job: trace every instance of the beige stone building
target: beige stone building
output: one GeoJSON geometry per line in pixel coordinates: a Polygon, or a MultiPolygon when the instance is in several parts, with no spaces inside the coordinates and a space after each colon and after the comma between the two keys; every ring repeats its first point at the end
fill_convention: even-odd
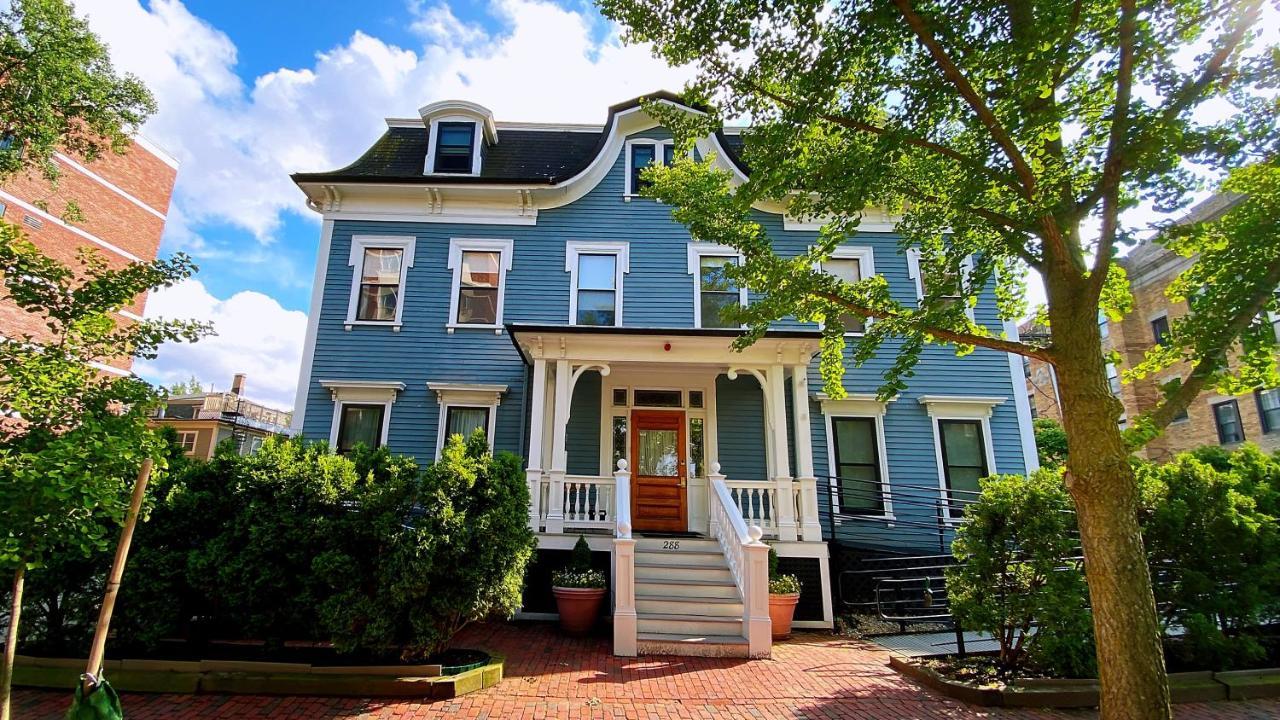
{"type": "Polygon", "coordinates": [[[172,396],[157,411],[151,422],[155,426],[168,426],[174,428],[187,456],[206,460],[212,458],[218,445],[229,438],[233,442],[239,454],[246,455],[256,452],[266,438],[275,435],[288,435],[293,413],[274,409],[249,401],[243,397],[245,374],[236,374],[229,392],[212,392],[172,396]]]}
{"type": "MultiPolygon", "coordinates": [[[[1138,245],[1120,261],[1129,275],[1135,307],[1121,322],[1110,322],[1100,314],[1099,321],[1105,347],[1118,351],[1124,363],[1120,368],[1108,366],[1112,388],[1125,407],[1122,427],[1129,418],[1154,409],[1161,397],[1160,386],[1186,376],[1191,368],[1183,362],[1154,377],[1125,383],[1120,376],[1124,369],[1140,362],[1148,350],[1168,337],[1173,321],[1189,311],[1185,302],[1169,300],[1164,289],[1192,262],[1148,240],[1138,245]]],[[[1232,448],[1247,440],[1270,452],[1280,449],[1280,389],[1259,389],[1249,395],[1226,397],[1211,390],[1200,394],[1181,417],[1170,424],[1162,435],[1146,446],[1141,454],[1152,460],[1169,459],[1173,454],[1208,444],[1232,448]]],[[[1024,361],[1028,395],[1034,416],[1062,420],[1053,368],[1040,360],[1024,361]]],[[[1183,222],[1209,220],[1225,212],[1241,200],[1241,196],[1217,195],[1194,207],[1183,222]]],[[[1034,334],[1037,329],[1029,323],[1021,327],[1023,335],[1034,334]]],[[[1280,317],[1270,319],[1280,335],[1280,317]]]]}

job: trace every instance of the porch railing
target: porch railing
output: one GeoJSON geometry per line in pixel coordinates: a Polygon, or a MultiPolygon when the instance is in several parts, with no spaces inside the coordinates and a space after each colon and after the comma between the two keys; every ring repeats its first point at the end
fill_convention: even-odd
{"type": "Polygon", "coordinates": [[[771,624],[768,607],[768,546],[760,541],[764,531],[757,525],[748,526],[737,503],[729,489],[717,463],[713,463],[708,478],[711,485],[709,515],[711,536],[718,540],[743,601],[743,633],[748,642],[749,654],[753,657],[767,657],[771,649],[771,624]]]}
{"type": "Polygon", "coordinates": [[[780,520],[789,514],[782,512],[781,502],[791,502],[790,518],[794,518],[799,532],[809,519],[809,525],[817,527],[816,507],[808,507],[804,496],[806,486],[797,480],[778,484],[754,480],[726,480],[725,483],[740,514],[747,524],[760,527],[765,538],[776,539],[780,537],[780,520]]]}
{"type": "Polygon", "coordinates": [[[602,477],[569,475],[564,478],[562,496],[559,503],[552,502],[550,480],[544,477],[540,483],[539,526],[545,526],[548,515],[555,510],[557,503],[562,509],[565,528],[611,530],[615,528],[616,482],[615,477],[602,477]]]}

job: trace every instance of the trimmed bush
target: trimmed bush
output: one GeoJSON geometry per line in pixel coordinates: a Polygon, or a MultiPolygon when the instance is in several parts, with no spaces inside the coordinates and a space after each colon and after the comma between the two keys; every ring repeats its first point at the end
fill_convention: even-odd
{"type": "Polygon", "coordinates": [[[1143,537],[1152,563],[1155,595],[1166,627],[1177,626],[1185,630],[1182,640],[1171,645],[1184,661],[1199,667],[1226,669],[1250,665],[1263,657],[1264,649],[1258,640],[1260,625],[1275,618],[1280,590],[1280,533],[1276,515],[1280,484],[1280,461],[1250,445],[1229,454],[1213,448],[1180,455],[1171,464],[1144,464],[1137,470],[1141,485],[1143,537]]]}
{"type": "Polygon", "coordinates": [[[958,528],[952,549],[959,564],[946,570],[947,587],[952,613],[964,629],[986,631],[999,642],[998,668],[1004,676],[1016,676],[1028,663],[1053,674],[1074,677],[1090,677],[1096,672],[1086,586],[1077,553],[1074,509],[1058,472],[1041,469],[1029,478],[1015,475],[993,476],[982,480],[979,499],[965,510],[967,522],[958,528]]]}

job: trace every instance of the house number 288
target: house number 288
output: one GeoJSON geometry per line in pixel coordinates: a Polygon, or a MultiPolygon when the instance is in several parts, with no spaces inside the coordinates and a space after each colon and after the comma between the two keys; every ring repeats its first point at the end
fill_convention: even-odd
{"type": "Polygon", "coordinates": [[[668,540],[664,542],[662,546],[664,550],[678,550],[680,547],[680,542],[678,541],[668,540]]]}

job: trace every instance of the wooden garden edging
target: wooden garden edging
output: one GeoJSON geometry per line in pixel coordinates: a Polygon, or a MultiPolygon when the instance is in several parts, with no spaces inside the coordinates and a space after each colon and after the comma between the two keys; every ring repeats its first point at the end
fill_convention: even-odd
{"type": "MultiPolygon", "coordinates": [[[[889,666],[906,676],[949,697],[979,706],[1001,707],[1080,708],[1098,706],[1099,690],[1097,679],[1025,679],[1015,685],[1001,688],[977,686],[952,680],[927,667],[895,654],[890,656],[889,666]]],[[[1219,700],[1249,700],[1263,698],[1280,697],[1280,668],[1222,672],[1169,673],[1171,698],[1174,703],[1205,702],[1219,700]]]]}
{"type": "MultiPolygon", "coordinates": [[[[432,699],[449,699],[498,684],[503,678],[504,658],[494,655],[486,665],[454,675],[440,675],[440,665],[394,666],[314,666],[303,663],[284,663],[225,661],[109,660],[103,663],[104,672],[117,690],[132,692],[296,695],[342,697],[390,697],[432,699]]],[[[18,686],[63,689],[76,686],[85,665],[85,659],[17,656],[13,685],[18,686]]]]}

